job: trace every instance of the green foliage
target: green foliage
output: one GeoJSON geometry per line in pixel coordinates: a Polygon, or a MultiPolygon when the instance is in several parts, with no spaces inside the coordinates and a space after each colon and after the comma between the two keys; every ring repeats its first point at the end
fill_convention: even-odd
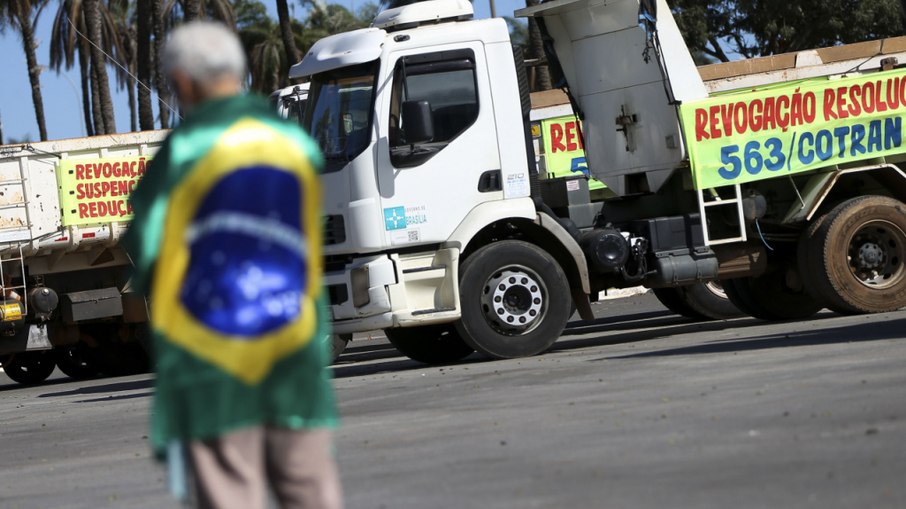
{"type": "MultiPolygon", "coordinates": [[[[232,9],[235,14],[237,31],[248,56],[251,82],[249,88],[260,93],[268,94],[289,84],[288,73],[289,67],[298,62],[288,62],[277,21],[269,16],[265,7],[262,3],[252,0],[232,0],[232,9]]],[[[304,20],[291,19],[291,26],[295,39],[296,45],[303,54],[318,40],[324,37],[369,26],[377,12],[378,8],[376,4],[371,3],[364,5],[354,14],[340,4],[325,4],[319,0],[307,1],[302,4],[308,7],[304,20]]]]}
{"type": "Polygon", "coordinates": [[[509,28],[511,43],[515,46],[520,46],[524,50],[528,47],[529,37],[529,32],[526,20],[514,18],[515,17],[503,16],[509,28]]]}
{"type": "Polygon", "coordinates": [[[700,60],[713,59],[727,61],[731,55],[737,54],[747,58],[864,41],[903,34],[903,14],[901,0],[675,0],[671,4],[677,23],[694,55],[698,54],[700,60]]]}

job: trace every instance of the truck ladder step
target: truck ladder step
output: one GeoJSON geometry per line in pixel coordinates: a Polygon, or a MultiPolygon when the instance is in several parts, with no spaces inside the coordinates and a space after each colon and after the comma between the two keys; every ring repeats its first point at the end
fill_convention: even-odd
{"type": "Polygon", "coordinates": [[[746,242],[747,236],[743,211],[743,202],[740,184],[732,185],[733,193],[732,197],[721,197],[719,193],[720,189],[728,189],[726,187],[710,190],[709,197],[711,198],[707,201],[703,190],[697,190],[700,215],[702,223],[702,229],[705,245],[712,245],[725,244],[737,242],[746,242]],[[739,235],[733,235],[721,237],[713,238],[709,227],[708,212],[717,207],[734,207],[736,223],[734,226],[738,228],[739,235]]]}

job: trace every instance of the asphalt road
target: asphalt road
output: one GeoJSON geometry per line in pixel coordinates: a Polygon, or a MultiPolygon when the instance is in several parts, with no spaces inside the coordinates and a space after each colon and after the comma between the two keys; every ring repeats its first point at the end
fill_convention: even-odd
{"type": "MultiPolygon", "coordinates": [[[[596,304],[599,321],[573,325],[549,353],[536,358],[489,362],[474,356],[455,366],[427,367],[398,356],[383,339],[356,339],[334,369],[344,422],[337,434],[337,450],[348,508],[763,508],[906,508],[906,311],[872,316],[843,317],[824,312],[811,321],[771,324],[750,319],[698,324],[667,313],[648,295],[596,304]]],[[[163,470],[150,459],[146,438],[151,381],[148,375],[77,382],[59,376],[41,387],[21,389],[0,374],[0,508],[176,507],[165,494],[163,470]]]]}

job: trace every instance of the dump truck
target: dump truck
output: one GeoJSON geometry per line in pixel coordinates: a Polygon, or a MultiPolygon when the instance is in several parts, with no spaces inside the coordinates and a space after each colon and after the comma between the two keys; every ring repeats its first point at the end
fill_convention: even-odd
{"type": "Polygon", "coordinates": [[[588,174],[606,185],[610,196],[593,195],[584,176],[551,176],[538,171],[531,132],[530,95],[520,52],[514,50],[503,19],[476,19],[467,0],[432,0],[381,12],[371,27],[320,39],[289,74],[312,82],[302,122],[325,154],[325,266],[334,330],[343,334],[382,328],[400,352],[425,363],[451,362],[477,351],[496,359],[543,353],[560,336],[574,307],[586,319],[592,318],[590,303],[604,288],[636,286],[674,290],[718,280],[732,303],[747,315],[766,320],[803,319],[826,307],[841,313],[877,313],[906,306],[906,176],[903,172],[902,111],[906,110],[906,75],[902,39],[749,60],[716,70],[697,69],[665,1],[554,0],[516,12],[536,19],[544,37],[547,62],[579,121],[571,141],[584,145],[588,174]]]}
{"type": "Polygon", "coordinates": [[[101,374],[124,374],[142,370],[147,362],[142,343],[147,337],[147,310],[143,296],[129,290],[130,259],[117,244],[132,217],[128,197],[166,135],[164,130],[0,146],[0,327],[0,365],[12,380],[30,385],[44,381],[57,366],[70,377],[83,378],[101,374]]]}

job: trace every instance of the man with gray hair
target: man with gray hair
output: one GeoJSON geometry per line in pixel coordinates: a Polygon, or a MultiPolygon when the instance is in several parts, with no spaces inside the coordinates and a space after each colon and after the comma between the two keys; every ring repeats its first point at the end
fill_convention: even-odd
{"type": "Polygon", "coordinates": [[[185,459],[198,508],[265,508],[268,488],[282,508],[340,508],[342,504],[330,430],[338,420],[327,366],[329,325],[322,283],[320,188],[317,174],[323,161],[315,145],[297,125],[279,119],[263,99],[241,93],[246,73],[244,53],[235,34],[222,25],[196,21],[174,30],[162,56],[167,77],[186,118],[167,138],[131,199],[135,218],[123,243],[135,264],[132,285],[149,296],[156,373],[150,442],[158,456],[167,458],[175,492],[186,491],[179,473],[185,459]]]}

